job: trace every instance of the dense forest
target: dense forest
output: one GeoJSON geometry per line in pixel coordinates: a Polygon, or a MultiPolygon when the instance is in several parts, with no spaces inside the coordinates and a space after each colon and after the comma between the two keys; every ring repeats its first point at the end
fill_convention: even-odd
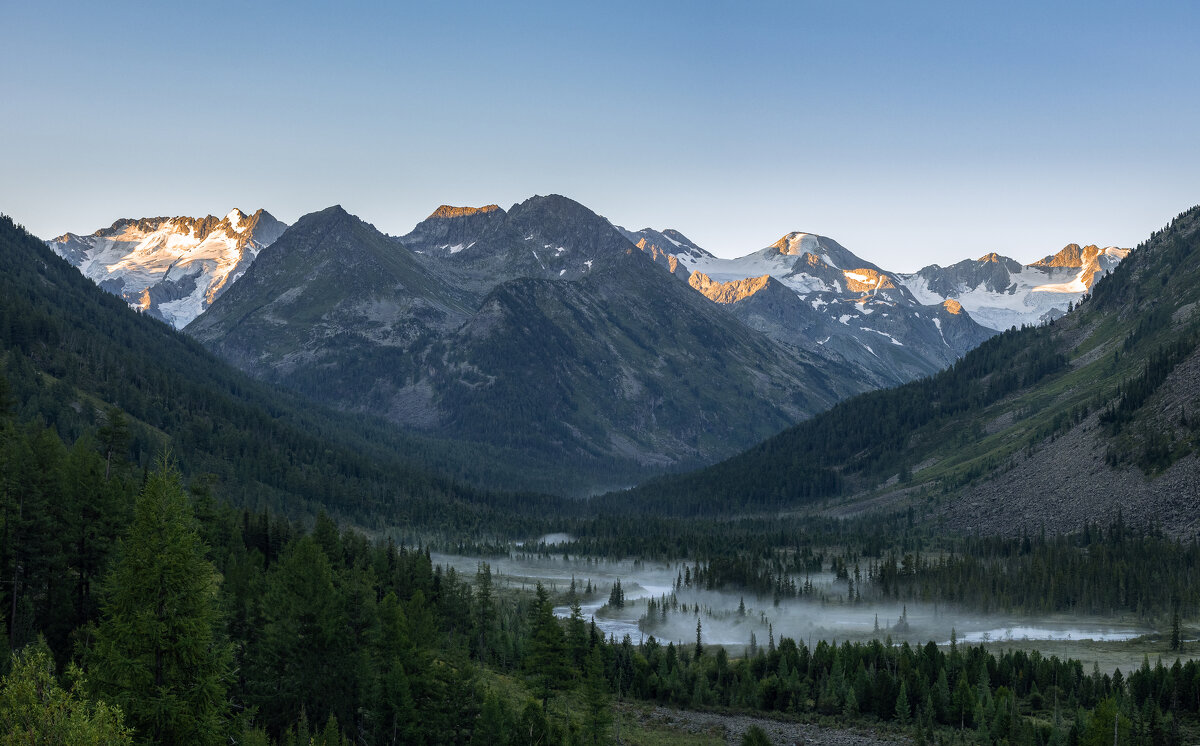
{"type": "MultiPolygon", "coordinates": [[[[699,620],[695,646],[606,639],[577,611],[566,620],[553,616],[553,605],[579,601],[497,585],[484,562],[472,578],[434,565],[426,548],[370,539],[319,514],[309,530],[271,514],[234,507],[202,479],[185,480],[169,457],[159,457],[147,471],[129,460],[129,437],[109,426],[66,445],[52,429],[13,419],[8,393],[0,431],[0,570],[4,577],[5,643],[14,653],[0,665],[0,730],[31,742],[308,744],[391,743],[463,744],[602,743],[611,738],[619,700],[739,712],[766,712],[831,724],[872,724],[895,728],[923,742],[947,742],[965,733],[979,743],[1099,743],[1119,728],[1121,743],[1182,744],[1200,710],[1200,664],[1148,665],[1122,675],[1087,672],[1076,662],[1018,652],[997,655],[980,648],[894,645],[889,642],[804,645],[785,638],[739,654],[705,644],[699,620]]],[[[917,582],[962,584],[939,574],[977,571],[972,563],[919,565],[913,579],[887,578],[894,554],[884,554],[877,583],[889,593],[917,582]]],[[[845,568],[844,559],[805,547],[806,562],[845,568]]],[[[969,545],[961,549],[981,557],[1003,556],[1006,547],[969,545]]],[[[1108,535],[1116,553],[1125,539],[1108,535]]]]}

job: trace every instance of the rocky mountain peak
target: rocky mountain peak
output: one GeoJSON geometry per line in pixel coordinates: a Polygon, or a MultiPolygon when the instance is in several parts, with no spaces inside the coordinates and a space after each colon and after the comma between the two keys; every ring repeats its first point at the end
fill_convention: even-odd
{"type": "Polygon", "coordinates": [[[801,232],[790,232],[768,247],[776,250],[781,254],[798,256],[807,253],[820,253],[820,247],[819,236],[801,232]]]}
{"type": "Polygon", "coordinates": [[[431,213],[427,219],[448,219],[464,217],[480,214],[485,214],[499,211],[503,212],[499,206],[494,204],[486,205],[481,207],[459,206],[452,206],[443,204],[431,213]]]}
{"type": "Polygon", "coordinates": [[[1080,268],[1087,262],[1089,252],[1092,259],[1096,256],[1098,249],[1094,244],[1084,247],[1072,242],[1056,253],[1034,262],[1032,266],[1049,267],[1080,268]]]}

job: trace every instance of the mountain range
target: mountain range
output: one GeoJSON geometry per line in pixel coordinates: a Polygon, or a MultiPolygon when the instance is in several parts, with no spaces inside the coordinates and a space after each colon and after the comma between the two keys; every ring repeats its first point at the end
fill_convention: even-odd
{"type": "Polygon", "coordinates": [[[345,410],[373,413],[432,437],[504,448],[512,462],[527,465],[531,481],[552,473],[564,482],[535,485],[567,492],[630,484],[649,474],[711,462],[872,385],[826,358],[787,348],[752,330],[659,268],[605,220],[568,199],[535,197],[507,211],[441,210],[404,238],[392,239],[337,206],[303,217],[258,258],[243,278],[187,328],[187,332],[239,367],[345,410]]]}
{"type": "MultiPolygon", "coordinates": [[[[598,499],[609,510],[690,515],[738,515],[800,511],[842,516],[892,510],[963,533],[1014,534],[1079,530],[1090,523],[1119,521],[1184,537],[1200,535],[1200,326],[1200,209],[1186,211],[1124,258],[1072,311],[1041,326],[1013,329],[991,338],[936,376],[852,398],[726,461],[688,475],[660,478],[631,491],[598,499]]],[[[1067,256],[1049,258],[1037,266],[1102,257],[1101,251],[1068,247],[1067,256]]],[[[1082,284],[1086,270],[1068,265],[1082,284]]],[[[1006,266],[1010,278],[1024,270],[1006,266]]]]}
{"type": "Polygon", "coordinates": [[[135,307],[182,328],[241,369],[343,410],[377,415],[423,436],[484,447],[526,478],[500,484],[579,494],[633,483],[652,474],[701,466],[731,455],[856,393],[932,376],[996,333],[1000,322],[1040,323],[1061,315],[1128,252],[1073,246],[1026,267],[996,256],[906,275],[887,271],[823,236],[796,232],[740,259],[719,259],[675,230],[627,231],[572,200],[554,195],[532,198],[509,209],[441,206],[405,236],[389,237],[338,207],[304,216],[288,229],[261,209],[249,218],[236,209],[224,218],[123,220],[90,236],[63,235],[47,245],[135,307]]]}
{"type": "MultiPolygon", "coordinates": [[[[193,343],[106,296],[9,221],[3,224],[5,293],[0,308],[5,370],[21,417],[41,416],[72,433],[96,422],[103,407],[116,402],[135,419],[136,453],[149,454],[170,442],[196,468],[246,484],[242,500],[268,500],[286,510],[327,504],[367,521],[431,514],[500,517],[489,505],[550,504],[535,496],[490,497],[410,470],[399,453],[442,472],[497,485],[493,473],[466,475],[460,465],[478,456],[510,460],[509,484],[520,484],[523,470],[549,457],[544,430],[506,451],[500,444],[532,423],[543,402],[525,405],[525,391],[571,406],[603,400],[603,392],[568,395],[545,383],[583,385],[602,376],[582,368],[595,357],[588,334],[640,364],[680,365],[679,350],[652,336],[648,321],[696,312],[705,323],[686,325],[705,354],[721,356],[731,330],[745,337],[743,353],[801,352],[745,325],[727,309],[782,281],[697,280],[679,255],[701,251],[675,231],[662,231],[674,254],[593,235],[597,222],[575,237],[563,232],[588,214],[562,198],[536,198],[509,210],[442,210],[422,225],[427,237],[389,238],[337,207],[304,217],[217,299],[192,332],[230,326],[214,340],[253,340],[241,327],[296,336],[241,363],[263,377],[303,371],[332,388],[348,370],[368,369],[362,380],[391,380],[408,362],[438,394],[429,398],[439,413],[466,413],[452,427],[475,425],[487,411],[509,415],[505,437],[490,440],[487,426],[461,440],[411,439],[369,417],[335,414],[240,377],[193,343]],[[360,323],[379,296],[395,299],[406,293],[415,300],[371,323],[360,323]],[[455,387],[486,390],[509,378],[489,411],[489,397],[454,399],[455,387]],[[389,498],[387,484],[401,484],[418,502],[389,498]],[[543,249],[521,268],[523,244],[540,241],[543,249]],[[343,284],[363,290],[366,276],[376,289],[354,297],[343,284]],[[645,298],[664,298],[665,307],[643,305],[645,298]],[[535,235],[527,226],[561,226],[535,235]],[[248,301],[274,297],[265,309],[248,301]]],[[[1070,530],[1094,520],[1120,519],[1190,537],[1200,531],[1194,512],[1200,480],[1200,276],[1200,207],[1182,214],[1131,253],[1072,247],[1035,264],[1091,287],[1065,316],[993,336],[934,376],[848,398],[832,378],[824,392],[843,401],[723,462],[689,474],[665,477],[596,499],[592,509],[696,515],[814,511],[839,516],[890,509],[958,531],[1001,533],[1070,530]]],[[[588,422],[582,414],[552,412],[548,424],[588,422]]],[[[571,433],[578,463],[587,470],[586,440],[571,433]]],[[[593,440],[625,422],[618,417],[597,423],[593,440]]],[[[821,382],[826,358],[809,360],[812,379],[821,382]]],[[[826,250],[829,267],[851,262],[826,250]]],[[[1003,265],[1010,278],[1029,270],[1003,265]]]]}

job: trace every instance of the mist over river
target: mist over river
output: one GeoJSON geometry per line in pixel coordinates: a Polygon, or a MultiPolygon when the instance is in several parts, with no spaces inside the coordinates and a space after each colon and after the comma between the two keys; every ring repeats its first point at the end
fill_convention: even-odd
{"type": "Polygon", "coordinates": [[[964,643],[1020,643],[1023,648],[1039,641],[1128,641],[1153,631],[1145,627],[1100,618],[979,614],[940,604],[847,602],[847,584],[830,573],[795,578],[798,585],[811,581],[813,593],[797,598],[758,597],[751,593],[684,587],[676,590],[676,583],[684,574],[686,565],[634,560],[607,560],[573,556],[525,554],[519,548],[506,557],[477,557],[434,553],[433,560],[473,579],[480,562],[488,562],[496,585],[532,590],[541,581],[558,604],[554,614],[567,618],[572,610],[563,600],[574,579],[584,619],[594,619],[598,629],[619,641],[627,634],[635,644],[652,636],[664,643],[694,644],[699,621],[704,644],[724,646],[737,656],[754,641],[764,647],[784,636],[812,645],[819,641],[861,641],[891,637],[893,642],[950,644],[952,636],[964,643]],[[619,580],[625,596],[623,608],[608,606],[611,588],[619,580]]]}

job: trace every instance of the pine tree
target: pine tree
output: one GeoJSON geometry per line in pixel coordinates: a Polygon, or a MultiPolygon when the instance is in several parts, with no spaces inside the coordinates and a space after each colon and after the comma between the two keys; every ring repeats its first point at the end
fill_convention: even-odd
{"type": "Polygon", "coordinates": [[[1182,647],[1181,617],[1178,603],[1176,603],[1172,614],[1170,640],[1170,649],[1173,651],[1180,651],[1182,647]]]}
{"type": "MultiPolygon", "coordinates": [[[[495,618],[495,608],[492,593],[492,577],[490,567],[487,562],[479,562],[477,569],[474,602],[474,618],[476,650],[477,659],[486,664],[490,659],[490,644],[491,632],[495,618]]],[[[572,579],[572,588],[574,588],[574,579],[572,579]]]]}
{"type": "Polygon", "coordinates": [[[534,690],[541,698],[544,706],[552,691],[569,687],[574,677],[574,671],[569,665],[566,643],[561,626],[553,614],[553,609],[544,586],[538,582],[535,602],[531,610],[530,633],[524,664],[527,672],[531,677],[534,690]]]}
{"type": "Polygon", "coordinates": [[[156,743],[222,743],[227,713],[225,691],[231,663],[231,647],[218,637],[217,572],[206,556],[177,469],[164,457],[137,499],[132,526],[117,550],[117,559],[104,582],[101,620],[89,666],[95,691],[120,706],[141,737],[156,743]]]}
{"type": "Polygon", "coordinates": [[[123,411],[117,407],[111,406],[105,410],[103,423],[97,433],[97,437],[105,460],[105,481],[111,477],[113,460],[122,461],[127,450],[130,437],[128,421],[123,411]]]}
{"type": "Polygon", "coordinates": [[[911,722],[911,707],[909,701],[906,681],[901,681],[899,690],[895,704],[895,716],[898,723],[903,726],[908,726],[911,722]]]}
{"type": "Polygon", "coordinates": [[[576,600],[571,602],[571,615],[567,622],[567,629],[566,640],[571,659],[575,666],[583,671],[588,650],[589,636],[587,626],[584,620],[580,603],[576,600]]]}
{"type": "Polygon", "coordinates": [[[291,543],[269,574],[264,605],[264,621],[259,642],[250,652],[247,675],[250,700],[260,707],[260,715],[272,733],[279,733],[302,708],[315,723],[322,722],[330,713],[349,709],[344,700],[353,690],[348,680],[349,648],[352,642],[346,635],[347,619],[334,585],[332,570],[325,552],[310,535],[291,543]]]}
{"type": "Polygon", "coordinates": [[[607,679],[604,674],[604,667],[599,646],[595,646],[588,653],[585,665],[585,697],[587,705],[585,725],[585,732],[590,742],[595,746],[604,743],[607,730],[612,721],[612,714],[610,710],[610,698],[607,679]]]}
{"type": "Polygon", "coordinates": [[[394,592],[389,592],[379,604],[380,632],[376,655],[376,664],[379,670],[378,697],[375,709],[379,732],[386,743],[404,743],[411,741],[411,728],[416,715],[406,668],[414,667],[414,650],[408,635],[407,622],[402,608],[394,592]]]}

